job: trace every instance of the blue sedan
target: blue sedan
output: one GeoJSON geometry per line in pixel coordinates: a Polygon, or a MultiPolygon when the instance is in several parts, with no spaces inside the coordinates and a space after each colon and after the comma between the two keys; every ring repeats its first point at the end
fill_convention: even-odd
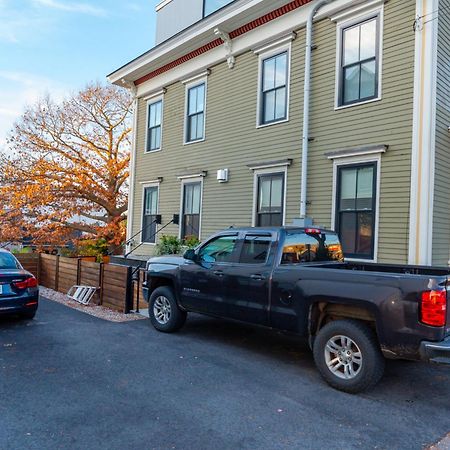
{"type": "Polygon", "coordinates": [[[37,279],[29,272],[23,269],[20,263],[10,252],[0,249],[0,315],[18,315],[25,319],[33,319],[37,311],[39,292],[37,279]]]}

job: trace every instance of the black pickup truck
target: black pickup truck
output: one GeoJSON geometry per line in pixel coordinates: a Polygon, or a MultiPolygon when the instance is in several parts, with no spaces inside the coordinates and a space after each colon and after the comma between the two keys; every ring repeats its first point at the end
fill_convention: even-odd
{"type": "Polygon", "coordinates": [[[344,261],[339,239],[335,232],[312,228],[277,227],[231,229],[214,235],[194,250],[187,251],[184,257],[169,256],[152,258],[148,261],[144,295],[149,304],[149,315],[154,328],[169,333],[177,330],[184,324],[188,311],[242,321],[294,333],[308,339],[318,369],[323,377],[332,387],[355,394],[375,385],[383,375],[385,358],[421,360],[450,364],[450,310],[446,295],[450,287],[450,270],[441,268],[349,262],[344,261]]]}

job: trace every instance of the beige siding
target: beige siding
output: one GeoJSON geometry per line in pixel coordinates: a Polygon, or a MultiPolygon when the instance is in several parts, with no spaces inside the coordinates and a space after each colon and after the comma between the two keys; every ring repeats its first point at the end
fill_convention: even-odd
{"type": "MultiPolygon", "coordinates": [[[[209,172],[204,182],[202,225],[202,237],[231,225],[251,225],[253,204],[253,175],[247,164],[290,158],[294,161],[288,171],[286,224],[299,216],[305,32],[299,29],[297,38],[292,45],[290,122],[257,129],[256,124],[258,69],[258,56],[250,52],[237,57],[235,69],[230,70],[225,63],[212,67],[208,82],[206,124],[206,141],[183,146],[185,86],[179,82],[168,87],[164,100],[163,148],[159,153],[144,154],[145,136],[146,102],[140,99],[139,106],[135,199],[133,207],[133,234],[141,228],[142,182],[163,177],[160,193],[160,210],[166,223],[180,208],[181,184],[176,175],[187,170],[209,172]],[[218,184],[215,171],[222,168],[230,169],[230,183],[218,184]]],[[[336,25],[327,19],[315,25],[315,43],[318,47],[313,53],[313,69],[311,116],[311,136],[315,137],[310,147],[308,213],[318,225],[331,226],[332,196],[332,164],[323,153],[358,146],[376,144],[389,144],[389,151],[382,156],[379,251],[380,261],[403,262],[407,261],[412,125],[414,38],[411,28],[415,12],[415,2],[411,0],[391,0],[385,6],[382,101],[334,111],[336,44],[336,25]]],[[[168,234],[178,234],[178,227],[172,226],[167,229],[168,234]]],[[[140,254],[150,254],[151,246],[145,246],[140,254]]]]}
{"type": "Polygon", "coordinates": [[[450,184],[449,180],[450,168],[450,136],[448,129],[450,122],[450,17],[449,13],[450,7],[450,0],[440,0],[438,27],[439,32],[438,41],[438,66],[437,89],[437,113],[435,179],[433,243],[433,264],[447,265],[450,257],[450,184]]]}

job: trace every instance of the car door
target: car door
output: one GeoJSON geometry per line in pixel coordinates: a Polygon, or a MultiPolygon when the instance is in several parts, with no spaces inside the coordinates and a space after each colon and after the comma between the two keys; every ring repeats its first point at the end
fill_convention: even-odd
{"type": "Polygon", "coordinates": [[[226,303],[225,316],[230,318],[267,326],[269,318],[269,296],[270,276],[272,267],[273,253],[272,248],[275,240],[271,233],[257,232],[249,232],[241,236],[239,248],[239,259],[223,268],[225,287],[223,295],[226,303]]]}
{"type": "Polygon", "coordinates": [[[236,260],[238,256],[237,252],[238,232],[231,233],[222,234],[213,238],[201,247],[196,253],[195,261],[185,265],[181,266],[180,272],[181,292],[181,304],[187,309],[191,311],[196,311],[221,316],[225,316],[225,289],[228,280],[225,278],[226,268],[236,260]]]}

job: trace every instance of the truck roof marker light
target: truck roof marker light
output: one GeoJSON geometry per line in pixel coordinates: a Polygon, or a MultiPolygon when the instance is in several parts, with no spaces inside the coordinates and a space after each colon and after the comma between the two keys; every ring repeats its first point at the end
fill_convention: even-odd
{"type": "Polygon", "coordinates": [[[445,290],[435,290],[431,291],[426,291],[422,293],[421,300],[420,319],[423,324],[436,327],[442,327],[446,325],[447,299],[447,294],[445,290]]]}
{"type": "Polygon", "coordinates": [[[321,230],[320,229],[312,228],[307,228],[306,230],[305,228],[305,233],[308,234],[321,234],[321,230]]]}

